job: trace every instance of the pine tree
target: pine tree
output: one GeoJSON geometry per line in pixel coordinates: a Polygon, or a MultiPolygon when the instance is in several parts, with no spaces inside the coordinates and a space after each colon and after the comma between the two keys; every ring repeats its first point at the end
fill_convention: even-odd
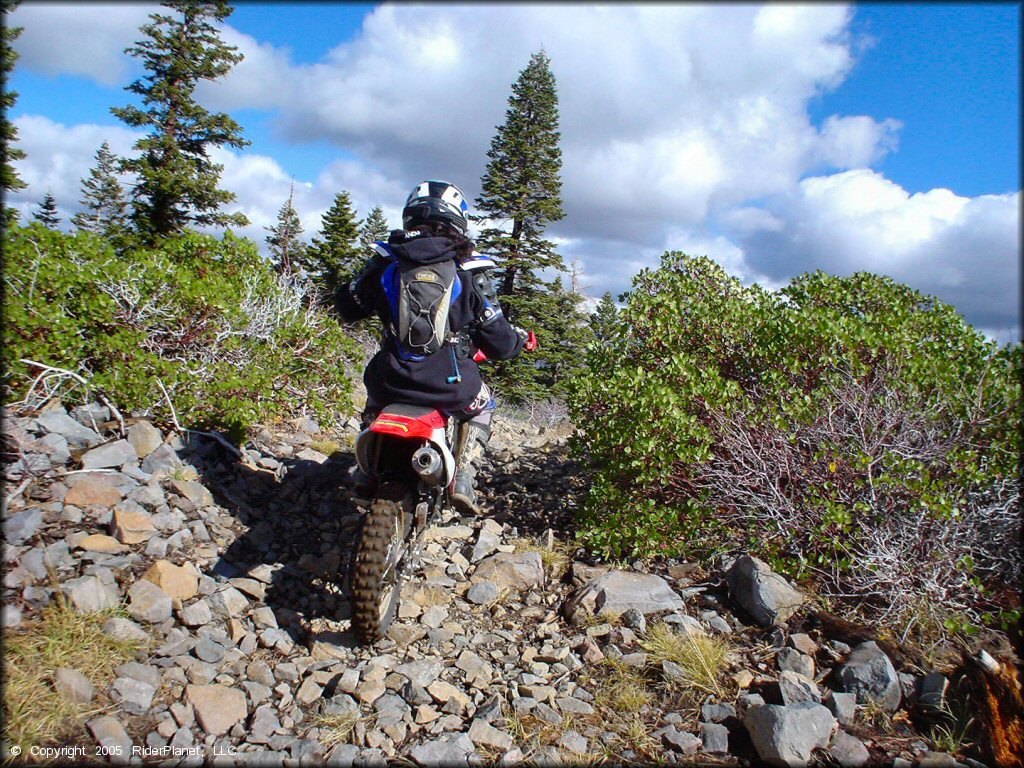
{"type": "Polygon", "coordinates": [[[80,230],[93,232],[99,234],[119,248],[127,242],[129,235],[128,207],[121,184],[117,176],[118,159],[110,150],[108,142],[104,141],[96,154],[96,165],[91,169],[87,178],[82,179],[81,186],[83,196],[80,202],[84,210],[77,213],[71,219],[72,224],[80,230]]]}
{"type": "Polygon", "coordinates": [[[359,236],[359,241],[364,254],[371,248],[375,242],[386,240],[389,234],[389,230],[387,221],[380,206],[379,205],[374,207],[368,215],[360,229],[359,236]]]}
{"type": "Polygon", "coordinates": [[[44,196],[39,205],[39,210],[33,214],[33,218],[41,223],[46,227],[50,229],[57,230],[61,220],[58,215],[57,206],[54,197],[49,190],[44,196]]]}
{"type": "Polygon", "coordinates": [[[576,354],[572,347],[577,326],[583,326],[576,310],[577,296],[563,290],[559,278],[547,283],[541,276],[542,271],[564,273],[565,266],[553,243],[543,237],[547,225],[562,218],[558,102],[555,79],[544,51],[534,54],[513,85],[504,123],[498,127],[488,152],[489,161],[481,181],[481,195],[475,200],[476,212],[472,219],[485,225],[476,242],[479,252],[494,256],[500,267],[495,270],[498,295],[505,313],[512,323],[535,331],[548,356],[525,354],[513,363],[496,366],[496,388],[509,400],[522,400],[549,393],[559,394],[559,366],[553,363],[555,356],[576,354]]]}
{"type": "Polygon", "coordinates": [[[591,316],[591,325],[596,339],[603,343],[610,341],[613,335],[618,313],[618,309],[610,292],[605,292],[602,297],[595,311],[591,316]]]}
{"type": "Polygon", "coordinates": [[[319,236],[313,239],[308,255],[310,271],[316,284],[320,286],[327,296],[333,296],[337,288],[348,283],[358,272],[365,260],[365,255],[359,249],[360,222],[356,219],[347,190],[336,194],[332,206],[323,217],[319,236]]]}
{"type": "Polygon", "coordinates": [[[266,239],[273,257],[275,270],[281,274],[292,274],[301,272],[306,266],[305,254],[306,246],[301,237],[303,231],[299,217],[293,206],[294,196],[294,184],[293,182],[288,200],[279,211],[277,226],[266,229],[271,233],[266,239]]]}
{"type": "MultiPolygon", "coordinates": [[[[0,191],[4,192],[23,189],[26,185],[16,172],[12,162],[26,157],[24,151],[13,146],[18,138],[17,128],[6,118],[18,98],[17,92],[9,89],[9,78],[19,55],[13,49],[12,43],[20,34],[23,28],[7,26],[8,17],[20,4],[15,0],[0,0],[0,13],[2,13],[3,27],[0,36],[0,102],[0,191]]],[[[18,217],[17,210],[13,208],[2,208],[0,212],[1,224],[5,224],[6,220],[16,221],[18,217]]]]}
{"type": "Polygon", "coordinates": [[[224,214],[219,208],[235,199],[235,194],[217,188],[223,167],[208,160],[209,149],[226,145],[241,148],[251,143],[241,137],[241,127],[225,113],[211,113],[194,101],[193,94],[200,81],[223,77],[242,57],[235,47],[224,44],[214,23],[224,21],[233,11],[225,0],[167,0],[161,4],[176,15],[150,14],[151,22],[140,29],[147,37],[124,52],[142,59],[147,75],[127,86],[127,90],[141,97],[144,109],[133,106],[112,109],[113,114],[132,127],[151,128],[151,132],[134,144],[141,156],[122,162],[122,169],[137,174],[138,182],[133,191],[133,222],[147,241],[181,232],[189,226],[243,226],[249,222],[242,213],[224,214]]]}
{"type": "Polygon", "coordinates": [[[482,192],[475,202],[478,213],[472,217],[478,221],[511,222],[511,232],[500,226],[489,226],[482,231],[477,242],[478,251],[499,256],[502,260],[499,295],[514,296],[519,285],[536,286],[541,282],[536,273],[547,268],[564,269],[564,264],[551,242],[542,238],[547,223],[561,219],[564,215],[561,205],[561,158],[558,107],[556,84],[546,53],[535,53],[512,87],[505,123],[499,127],[488,152],[489,162],[481,180],[482,192]]]}

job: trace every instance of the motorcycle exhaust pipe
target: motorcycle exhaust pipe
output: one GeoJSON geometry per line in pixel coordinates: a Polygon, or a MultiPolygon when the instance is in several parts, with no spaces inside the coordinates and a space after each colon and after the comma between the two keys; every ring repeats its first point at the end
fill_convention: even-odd
{"type": "Polygon", "coordinates": [[[413,454],[412,461],[412,466],[417,475],[427,484],[436,485],[440,483],[444,470],[444,465],[442,457],[438,451],[431,445],[424,445],[413,454]]]}

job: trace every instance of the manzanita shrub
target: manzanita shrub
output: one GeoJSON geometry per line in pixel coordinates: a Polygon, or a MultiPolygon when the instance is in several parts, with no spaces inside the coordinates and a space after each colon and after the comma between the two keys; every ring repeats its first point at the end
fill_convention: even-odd
{"type": "Polygon", "coordinates": [[[777,292],[742,285],[709,259],[667,252],[659,269],[640,272],[606,342],[589,349],[589,374],[579,379],[569,402],[578,431],[575,450],[594,470],[595,480],[581,515],[581,538],[596,553],[607,558],[670,556],[705,558],[741,550],[753,552],[794,577],[815,577],[824,593],[855,598],[863,607],[897,623],[923,612],[981,619],[987,610],[1012,608],[1021,573],[1019,479],[1022,345],[999,347],[968,325],[951,307],[880,275],[861,273],[842,278],[817,272],[801,276],[777,292]]]}
{"type": "MultiPolygon", "coordinates": [[[[276,277],[252,242],[227,233],[222,239],[191,233],[162,242],[159,247],[115,254],[108,244],[92,233],[65,234],[34,225],[7,229],[4,245],[5,320],[3,330],[4,402],[21,400],[41,370],[22,359],[73,372],[127,413],[134,410],[171,422],[168,396],[183,427],[223,429],[238,439],[250,425],[304,410],[328,421],[351,409],[351,382],[346,373],[346,361],[355,354],[355,346],[335,320],[304,298],[303,286],[276,277]]],[[[67,403],[94,395],[81,386],[65,388],[60,397],[67,403]]]]}

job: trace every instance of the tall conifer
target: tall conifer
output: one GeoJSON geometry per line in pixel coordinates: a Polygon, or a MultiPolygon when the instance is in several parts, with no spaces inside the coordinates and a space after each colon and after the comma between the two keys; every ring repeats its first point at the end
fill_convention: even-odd
{"type": "MultiPolygon", "coordinates": [[[[18,175],[12,162],[26,157],[24,151],[14,146],[18,138],[17,129],[7,117],[19,94],[9,88],[10,74],[13,70],[18,57],[12,46],[13,41],[20,35],[22,28],[9,26],[9,14],[15,10],[19,3],[12,0],[0,0],[0,14],[2,14],[2,33],[0,33],[0,191],[11,191],[25,188],[26,184],[18,175]]],[[[4,208],[0,210],[1,225],[8,219],[17,221],[17,211],[13,208],[4,208]]]]}
{"type": "Polygon", "coordinates": [[[33,218],[41,223],[46,227],[50,229],[56,230],[59,225],[61,220],[58,215],[58,211],[54,196],[49,190],[44,196],[39,205],[39,209],[33,214],[33,218]]]}
{"type": "Polygon", "coordinates": [[[275,269],[281,274],[297,273],[307,269],[305,254],[306,247],[301,238],[303,231],[299,217],[293,206],[294,196],[294,184],[293,182],[288,200],[280,209],[276,226],[267,228],[270,234],[266,239],[271,251],[275,269]]]}
{"type": "Polygon", "coordinates": [[[80,230],[93,232],[101,235],[118,247],[125,242],[129,228],[127,204],[122,186],[118,178],[118,159],[110,150],[108,142],[104,141],[96,154],[96,164],[90,171],[88,177],[82,179],[81,185],[82,195],[80,202],[84,210],[73,215],[71,223],[80,230]]]}
{"type": "Polygon", "coordinates": [[[379,204],[373,208],[366,218],[360,230],[359,237],[360,244],[364,254],[372,247],[375,242],[388,239],[389,231],[387,221],[379,204]]]}
{"type": "Polygon", "coordinates": [[[347,190],[336,194],[332,206],[322,218],[322,225],[318,237],[314,238],[309,250],[310,271],[315,281],[325,292],[327,296],[332,296],[338,287],[346,284],[355,276],[365,259],[359,247],[360,223],[356,217],[347,190]]]}
{"type": "Polygon", "coordinates": [[[124,51],[141,59],[148,74],[127,86],[127,90],[141,97],[143,108],[132,106],[112,108],[112,112],[129,126],[147,128],[151,131],[134,145],[141,155],[123,162],[123,170],[135,173],[139,179],[133,191],[133,219],[139,232],[149,241],[180,232],[189,226],[243,226],[249,222],[242,213],[226,214],[219,209],[236,198],[233,193],[218,188],[222,166],[209,161],[209,149],[226,145],[240,149],[250,143],[241,136],[241,127],[225,113],[211,113],[194,100],[194,91],[201,80],[214,80],[227,74],[242,58],[235,47],[224,44],[215,25],[228,17],[233,10],[225,0],[167,0],[161,4],[174,14],[150,14],[151,22],[140,29],[147,37],[124,51]]]}
{"type": "Polygon", "coordinates": [[[485,225],[477,239],[477,250],[497,259],[496,286],[503,309],[513,324],[537,332],[541,348],[535,353],[526,353],[512,361],[496,363],[494,379],[500,395],[516,402],[564,394],[563,387],[580,354],[579,346],[589,334],[585,318],[578,309],[583,297],[563,289],[559,275],[546,281],[542,273],[565,272],[565,266],[553,243],[543,237],[548,224],[563,218],[561,195],[561,159],[557,89],[549,58],[543,51],[534,54],[513,85],[504,123],[498,127],[488,153],[489,158],[473,218],[485,225]]]}

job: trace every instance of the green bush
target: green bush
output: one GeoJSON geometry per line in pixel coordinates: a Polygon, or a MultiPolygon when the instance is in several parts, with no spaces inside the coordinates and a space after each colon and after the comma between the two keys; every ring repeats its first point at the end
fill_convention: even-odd
{"type": "Polygon", "coordinates": [[[589,374],[578,378],[570,403],[579,434],[575,450],[592,464],[597,476],[581,515],[581,538],[604,557],[707,556],[743,550],[757,554],[793,576],[815,575],[826,593],[857,596],[883,616],[905,618],[913,596],[975,616],[990,604],[1005,607],[985,587],[1016,582],[1021,572],[1018,464],[1022,345],[999,348],[965,323],[952,308],[883,276],[861,273],[843,279],[817,272],[799,277],[779,292],[744,286],[708,259],[667,252],[660,268],[638,274],[627,304],[613,324],[610,340],[588,350],[589,374]]]}
{"type": "MultiPolygon", "coordinates": [[[[4,401],[23,399],[39,369],[20,360],[29,360],[82,375],[93,389],[103,392],[122,410],[144,412],[169,422],[171,414],[159,384],[165,386],[183,427],[225,429],[237,439],[248,426],[306,408],[325,421],[350,408],[351,383],[344,372],[344,361],[354,353],[354,346],[337,322],[304,301],[302,286],[277,279],[252,242],[226,234],[222,240],[192,233],[163,242],[158,249],[140,249],[116,256],[110,246],[91,233],[63,234],[35,225],[7,229],[5,243],[4,401]]],[[[65,402],[90,395],[80,387],[60,392],[65,402]]]]}

